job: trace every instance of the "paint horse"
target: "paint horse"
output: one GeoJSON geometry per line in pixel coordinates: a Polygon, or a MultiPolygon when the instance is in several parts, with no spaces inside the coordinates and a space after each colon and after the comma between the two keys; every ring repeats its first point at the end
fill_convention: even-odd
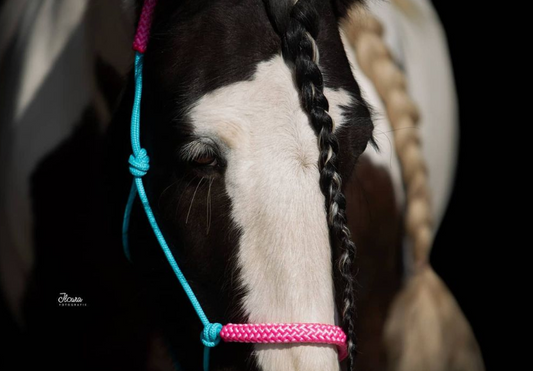
{"type": "MultiPolygon", "coordinates": [[[[427,263],[427,245],[415,250],[414,285],[402,288],[403,216],[398,207],[392,176],[361,154],[377,146],[372,114],[352,69],[339,27],[357,1],[218,1],[160,1],[155,9],[148,49],[145,53],[141,135],[150,158],[150,171],[144,179],[155,215],[173,253],[209,318],[222,323],[325,323],[342,325],[348,338],[349,360],[340,366],[334,345],[222,344],[212,350],[211,370],[300,370],[385,369],[389,349],[389,368],[401,370],[466,370],[453,354],[436,364],[430,359],[444,349],[429,349],[426,354],[406,357],[408,332],[425,330],[405,328],[394,322],[411,318],[402,312],[421,309],[405,298],[418,298],[421,289],[433,288],[451,301],[427,263]],[[407,291],[392,306],[393,313],[386,323],[393,300],[400,290],[407,291]],[[384,327],[392,340],[385,346],[382,342],[384,327]]],[[[93,336],[97,329],[106,329],[108,335],[88,354],[74,347],[85,343],[74,341],[69,357],[85,359],[87,368],[98,366],[103,353],[110,369],[178,366],[185,370],[199,369],[202,347],[198,339],[202,328],[164,258],[138,203],[134,203],[130,223],[131,266],[120,254],[120,223],[131,177],[126,166],[130,152],[128,136],[134,85],[131,75],[105,140],[89,129],[81,130],[43,164],[35,176],[35,212],[50,207],[39,187],[62,159],[84,148],[80,145],[92,137],[88,152],[101,147],[85,161],[105,164],[102,186],[83,188],[80,208],[97,217],[85,228],[87,239],[78,238],[85,216],[65,223],[60,241],[77,242],[79,251],[62,259],[82,263],[86,266],[60,267],[62,285],[66,277],[77,277],[67,285],[73,290],[85,290],[90,309],[82,315],[82,327],[93,336]],[[104,350],[118,346],[120,351],[111,355],[104,350]]],[[[83,179],[100,173],[101,167],[79,166],[69,176],[83,179]]],[[[36,235],[38,241],[50,240],[50,225],[38,224],[36,235]]],[[[67,187],[54,190],[62,198],[79,196],[67,187]]],[[[71,313],[61,323],[73,325],[80,322],[80,314],[71,313]]],[[[364,41],[365,28],[353,31],[355,43],[364,41]]],[[[26,304],[38,303],[35,287],[26,304]]],[[[418,231],[418,214],[413,211],[413,230],[418,231]]],[[[412,160],[399,163],[404,173],[412,160]]],[[[42,284],[53,291],[58,281],[42,284]]],[[[426,296],[422,308],[434,305],[426,296]]],[[[416,121],[416,113],[406,109],[407,115],[416,121]]],[[[46,277],[46,272],[37,270],[35,277],[46,277]]],[[[425,188],[424,178],[417,190],[425,188]]],[[[411,174],[414,180],[420,165],[411,174]]]]}

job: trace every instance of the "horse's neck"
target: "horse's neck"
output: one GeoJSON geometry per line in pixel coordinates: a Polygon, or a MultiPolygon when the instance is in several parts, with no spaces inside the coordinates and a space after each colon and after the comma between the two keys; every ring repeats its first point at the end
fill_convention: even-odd
{"type": "MultiPolygon", "coordinates": [[[[420,137],[422,154],[428,168],[429,183],[435,228],[440,223],[452,189],[457,157],[458,135],[457,104],[452,70],[445,35],[439,20],[429,0],[403,0],[390,2],[368,2],[369,11],[382,23],[384,29],[383,38],[394,59],[406,75],[408,92],[420,111],[420,118],[417,125],[420,137]]],[[[398,201],[401,207],[405,201],[405,190],[403,186],[397,153],[394,144],[393,129],[388,119],[382,100],[371,81],[361,71],[352,48],[348,47],[348,55],[353,67],[353,72],[362,89],[367,100],[376,111],[374,118],[376,128],[374,132],[375,138],[380,148],[379,153],[369,147],[365,153],[375,163],[385,167],[391,173],[398,201]]],[[[345,38],[345,45],[349,45],[345,38]]]]}

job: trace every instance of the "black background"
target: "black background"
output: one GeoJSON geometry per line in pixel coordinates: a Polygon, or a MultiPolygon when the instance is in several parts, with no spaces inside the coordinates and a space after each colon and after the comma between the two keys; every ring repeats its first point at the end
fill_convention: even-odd
{"type": "Polygon", "coordinates": [[[506,268],[511,266],[511,259],[516,258],[512,249],[525,243],[512,241],[518,237],[512,232],[517,211],[507,209],[511,197],[522,197],[519,190],[512,185],[516,173],[511,170],[514,160],[508,156],[517,157],[516,135],[522,132],[511,117],[516,107],[507,101],[515,93],[505,89],[504,84],[516,80],[505,74],[511,71],[506,63],[513,62],[513,57],[517,54],[513,44],[515,37],[503,33],[510,28],[507,22],[506,6],[490,7],[488,2],[464,7],[458,2],[446,0],[432,0],[446,31],[454,72],[459,104],[460,124],[460,153],[455,186],[449,206],[437,236],[431,257],[432,264],[454,294],[470,322],[481,347],[487,370],[514,369],[509,362],[516,361],[516,350],[511,355],[503,348],[514,346],[518,341],[502,332],[511,327],[509,315],[504,313],[501,308],[505,306],[512,307],[516,303],[510,294],[514,284],[503,283],[509,274],[506,268]],[[507,357],[504,367],[502,360],[507,357]]]}
{"type": "MultiPolygon", "coordinates": [[[[507,326],[506,318],[499,309],[505,304],[510,286],[503,283],[504,270],[510,258],[506,248],[512,245],[508,231],[514,221],[500,217],[506,201],[504,188],[500,183],[510,171],[508,162],[502,153],[506,142],[514,140],[507,130],[501,129],[510,122],[509,111],[513,109],[507,104],[495,71],[505,67],[497,66],[512,53],[497,35],[503,28],[504,14],[487,14],[490,8],[484,1],[481,5],[447,0],[433,0],[445,29],[452,59],[460,109],[460,149],[456,183],[446,215],[438,233],[432,255],[432,262],[436,270],[450,287],[470,322],[480,344],[488,370],[512,368],[496,366],[497,361],[504,352],[504,344],[514,340],[502,336],[502,329],[507,326]]],[[[0,294],[0,335],[3,345],[0,360],[0,370],[15,360],[30,356],[25,349],[22,336],[9,316],[0,294]]],[[[503,11],[506,6],[499,6],[494,13],[503,11]]]]}

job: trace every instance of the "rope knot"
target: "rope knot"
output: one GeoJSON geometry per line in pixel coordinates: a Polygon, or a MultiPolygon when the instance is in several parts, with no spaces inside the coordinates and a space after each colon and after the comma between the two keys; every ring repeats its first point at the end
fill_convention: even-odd
{"type": "Polygon", "coordinates": [[[219,344],[221,339],[220,334],[223,326],[219,323],[208,323],[204,328],[201,334],[201,340],[204,346],[209,347],[214,347],[219,344]]]}
{"type": "Polygon", "coordinates": [[[145,175],[149,169],[149,157],[145,149],[141,148],[136,157],[134,154],[130,155],[129,160],[130,167],[129,168],[131,174],[135,177],[141,177],[145,175]]]}

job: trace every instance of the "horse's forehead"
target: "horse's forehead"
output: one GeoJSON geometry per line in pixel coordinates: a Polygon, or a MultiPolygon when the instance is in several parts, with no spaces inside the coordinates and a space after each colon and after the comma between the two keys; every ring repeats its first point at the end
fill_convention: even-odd
{"type": "MultiPolygon", "coordinates": [[[[301,106],[299,94],[295,85],[291,71],[281,56],[277,55],[269,60],[259,63],[252,79],[231,84],[205,94],[193,104],[189,112],[189,118],[192,122],[194,133],[201,136],[209,136],[220,140],[227,149],[239,152],[249,149],[248,145],[262,143],[278,150],[290,149],[292,145],[310,145],[307,152],[318,159],[318,148],[316,136],[312,129],[307,116],[301,106]],[[272,146],[271,140],[278,141],[276,146],[272,146]]],[[[343,89],[326,89],[325,93],[330,105],[330,113],[336,124],[336,130],[345,123],[344,111],[355,104],[351,95],[343,89]]],[[[256,146],[253,150],[259,150],[256,146]]]]}
{"type": "MultiPolygon", "coordinates": [[[[302,322],[335,324],[334,297],[332,277],[331,252],[323,195],[320,189],[318,164],[319,152],[317,137],[301,104],[291,71],[281,56],[277,56],[259,64],[251,80],[238,82],[218,89],[201,97],[189,112],[189,119],[196,135],[209,137],[219,141],[226,149],[227,167],[225,173],[225,190],[231,202],[229,216],[240,232],[235,259],[239,274],[238,281],[246,293],[241,300],[242,311],[251,323],[277,322],[281,323],[302,322]],[[313,282],[313,289],[309,291],[309,282],[313,282]]],[[[286,364],[298,362],[298,369],[338,370],[337,355],[333,347],[299,349],[256,346],[259,366],[265,369],[283,369],[286,364]]],[[[325,93],[330,103],[330,113],[339,126],[343,125],[343,107],[352,104],[352,97],[345,91],[327,89],[325,93]]]]}
{"type": "Polygon", "coordinates": [[[147,66],[151,63],[151,70],[156,77],[156,84],[163,89],[166,94],[174,96],[179,99],[196,99],[213,90],[241,81],[249,80],[253,74],[257,65],[278,53],[280,49],[280,39],[272,27],[262,2],[243,1],[225,5],[220,2],[213,2],[196,5],[191,1],[178,6],[169,5],[171,11],[167,12],[160,10],[152,31],[155,37],[151,40],[147,66]]]}
{"type": "MultiPolygon", "coordinates": [[[[191,16],[186,12],[173,23],[161,22],[154,33],[163,35],[151,41],[153,49],[163,51],[149,57],[157,61],[158,85],[163,86],[170,95],[177,95],[178,100],[188,100],[188,103],[218,89],[241,82],[249,81],[256,74],[258,66],[278,55],[281,51],[281,39],[274,29],[263,4],[259,2],[244,2],[231,7],[218,4],[202,8],[191,16]]],[[[317,41],[322,56],[320,66],[325,77],[325,86],[342,87],[352,91],[353,79],[338,32],[338,23],[334,17],[324,15],[321,19],[321,33],[317,41]]]]}

